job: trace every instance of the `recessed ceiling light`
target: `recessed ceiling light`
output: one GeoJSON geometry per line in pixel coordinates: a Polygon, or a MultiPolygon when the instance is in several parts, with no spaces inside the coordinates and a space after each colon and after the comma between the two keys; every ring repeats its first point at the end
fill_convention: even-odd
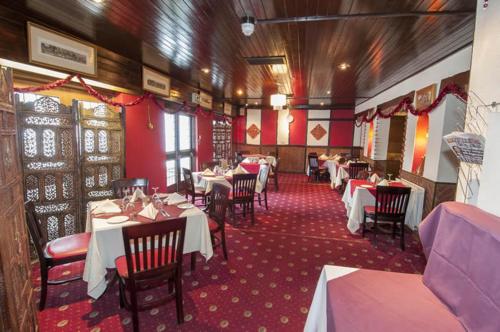
{"type": "Polygon", "coordinates": [[[210,69],[208,68],[202,68],[201,71],[206,74],[210,73],[210,69]]]}
{"type": "Polygon", "coordinates": [[[344,62],[340,64],[339,63],[338,68],[341,70],[345,70],[349,68],[350,68],[350,64],[349,64],[345,62],[344,62]]]}
{"type": "Polygon", "coordinates": [[[103,2],[103,0],[93,0],[94,2],[99,4],[103,2]]]}
{"type": "Polygon", "coordinates": [[[324,102],[321,102],[320,105],[323,106],[324,104],[324,102]]]}
{"type": "Polygon", "coordinates": [[[331,91],[327,91],[327,94],[330,95],[331,93],[331,91]]]}
{"type": "Polygon", "coordinates": [[[255,105],[259,105],[258,104],[257,100],[256,102],[254,102],[255,105]]]}
{"type": "Polygon", "coordinates": [[[239,89],[236,91],[237,95],[241,95],[239,96],[243,95],[243,90],[241,89],[239,89]]]}

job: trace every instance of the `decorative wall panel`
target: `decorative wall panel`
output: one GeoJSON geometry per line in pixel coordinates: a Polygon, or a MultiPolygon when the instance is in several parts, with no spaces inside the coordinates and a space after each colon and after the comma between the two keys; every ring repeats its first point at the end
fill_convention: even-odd
{"type": "Polygon", "coordinates": [[[112,181],[123,177],[124,173],[123,165],[124,159],[124,140],[121,115],[116,108],[109,107],[105,104],[88,103],[79,101],[74,101],[73,106],[79,117],[79,128],[81,140],[80,145],[81,152],[80,160],[82,179],[81,183],[82,201],[82,215],[85,215],[86,206],[89,201],[106,199],[113,196],[112,187],[112,181]]]}
{"type": "Polygon", "coordinates": [[[213,160],[216,161],[232,159],[231,149],[232,141],[232,125],[224,121],[213,121],[213,143],[214,147],[213,154],[213,160]]]}
{"type": "Polygon", "coordinates": [[[77,190],[79,181],[79,166],[76,157],[76,142],[75,119],[70,108],[60,104],[57,98],[44,96],[39,96],[32,102],[20,102],[25,99],[23,95],[19,95],[17,104],[19,125],[21,156],[24,173],[25,200],[30,200],[35,202],[36,211],[39,213],[43,227],[49,240],[78,232],[83,231],[82,224],[78,223],[80,214],[79,201],[79,194],[77,190]]]}

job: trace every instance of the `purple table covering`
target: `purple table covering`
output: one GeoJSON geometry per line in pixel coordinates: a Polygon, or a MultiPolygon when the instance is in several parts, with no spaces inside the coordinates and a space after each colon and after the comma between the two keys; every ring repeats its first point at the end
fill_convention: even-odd
{"type": "Polygon", "coordinates": [[[363,269],[329,281],[327,285],[328,292],[327,301],[327,331],[332,332],[378,331],[382,332],[391,331],[420,332],[425,331],[441,332],[464,331],[463,327],[456,318],[422,282],[422,275],[369,270],[363,269]]]}
{"type": "Polygon", "coordinates": [[[424,252],[428,260],[423,279],[424,284],[449,308],[466,328],[471,331],[500,332],[500,218],[473,206],[455,202],[448,202],[440,205],[434,209],[420,225],[419,232],[424,252]]]}

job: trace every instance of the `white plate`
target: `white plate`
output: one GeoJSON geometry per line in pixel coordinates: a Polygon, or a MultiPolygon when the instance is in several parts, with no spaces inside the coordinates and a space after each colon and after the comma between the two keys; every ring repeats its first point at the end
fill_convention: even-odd
{"type": "Polygon", "coordinates": [[[117,224],[122,223],[129,220],[129,217],[127,216],[115,216],[110,218],[109,218],[105,221],[109,224],[117,224]]]}
{"type": "Polygon", "coordinates": [[[185,203],[177,205],[178,208],[183,209],[190,209],[195,207],[196,206],[190,203],[185,203]]]}
{"type": "Polygon", "coordinates": [[[361,187],[366,188],[373,188],[373,186],[371,185],[364,184],[362,185],[361,186],[361,187]]]}

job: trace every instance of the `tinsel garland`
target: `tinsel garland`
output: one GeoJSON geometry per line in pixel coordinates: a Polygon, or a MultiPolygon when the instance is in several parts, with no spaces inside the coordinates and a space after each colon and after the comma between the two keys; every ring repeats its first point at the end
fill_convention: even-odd
{"type": "Polygon", "coordinates": [[[399,102],[389,114],[383,114],[381,109],[376,110],[370,118],[367,111],[361,115],[356,118],[355,126],[360,127],[364,123],[371,122],[377,115],[381,118],[389,118],[393,116],[397,113],[403,110],[408,110],[412,114],[416,116],[427,114],[431,112],[439,106],[445,97],[449,94],[451,94],[465,101],[467,100],[467,93],[462,90],[458,85],[454,84],[449,84],[442,89],[439,94],[436,98],[430,105],[423,109],[419,110],[415,109],[412,98],[406,97],[399,102]]]}

